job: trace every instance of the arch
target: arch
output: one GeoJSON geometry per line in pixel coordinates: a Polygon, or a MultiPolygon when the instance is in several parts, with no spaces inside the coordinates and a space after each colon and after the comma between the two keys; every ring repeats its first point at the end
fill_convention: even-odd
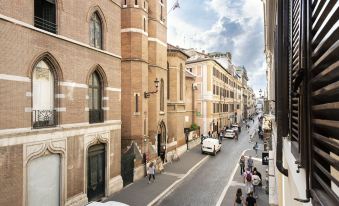
{"type": "Polygon", "coordinates": [[[96,71],[99,75],[101,79],[103,88],[108,86],[108,82],[106,74],[104,70],[99,64],[94,64],[96,65],[93,65],[87,74],[86,78],[86,82],[87,86],[89,84],[89,80],[92,73],[96,71]]]}
{"type": "Polygon", "coordinates": [[[63,81],[63,74],[59,63],[58,62],[51,53],[47,52],[43,52],[34,58],[28,71],[27,76],[32,79],[33,75],[33,71],[38,63],[41,61],[44,61],[50,67],[52,74],[53,74],[56,81],[63,81]]]}
{"type": "Polygon", "coordinates": [[[95,14],[98,15],[99,18],[101,23],[101,48],[99,49],[105,49],[106,32],[108,27],[107,26],[107,22],[105,18],[104,14],[101,9],[98,5],[97,5],[90,8],[87,14],[86,21],[88,22],[89,28],[88,32],[89,38],[89,44],[91,44],[90,40],[91,36],[90,25],[92,16],[95,14]]]}

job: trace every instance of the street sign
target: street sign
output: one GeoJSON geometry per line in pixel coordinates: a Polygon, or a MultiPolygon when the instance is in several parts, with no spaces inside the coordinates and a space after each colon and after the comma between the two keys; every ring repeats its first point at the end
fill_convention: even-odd
{"type": "Polygon", "coordinates": [[[269,163],[269,153],[267,152],[263,152],[262,155],[262,165],[268,165],[269,163]]]}

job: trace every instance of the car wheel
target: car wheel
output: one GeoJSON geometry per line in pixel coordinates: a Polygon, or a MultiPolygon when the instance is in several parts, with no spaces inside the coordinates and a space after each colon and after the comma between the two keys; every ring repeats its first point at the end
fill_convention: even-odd
{"type": "Polygon", "coordinates": [[[204,152],[205,151],[201,150],[201,154],[204,154],[204,152]]]}

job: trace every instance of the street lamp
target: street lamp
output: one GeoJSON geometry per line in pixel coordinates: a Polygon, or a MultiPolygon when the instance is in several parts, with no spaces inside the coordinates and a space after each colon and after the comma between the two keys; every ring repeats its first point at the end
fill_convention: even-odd
{"type": "Polygon", "coordinates": [[[160,81],[156,78],[154,82],[155,84],[156,90],[151,92],[144,92],[144,98],[149,98],[150,96],[150,94],[154,94],[158,92],[159,82],[160,81]]]}

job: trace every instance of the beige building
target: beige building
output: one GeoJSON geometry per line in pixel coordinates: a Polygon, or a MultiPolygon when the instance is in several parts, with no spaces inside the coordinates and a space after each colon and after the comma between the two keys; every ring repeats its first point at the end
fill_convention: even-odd
{"type": "Polygon", "coordinates": [[[168,128],[167,151],[170,157],[172,151],[177,149],[179,154],[183,153],[186,149],[186,137],[187,141],[193,139],[193,136],[198,137],[195,132],[184,133],[184,128],[190,129],[194,120],[194,100],[195,96],[194,89],[197,87],[194,87],[195,76],[190,71],[186,70],[186,61],[189,56],[180,49],[172,45],[168,44],[167,55],[168,66],[167,67],[168,71],[167,76],[167,102],[168,124],[168,128]]]}
{"type": "Polygon", "coordinates": [[[121,42],[120,38],[121,4],[119,0],[86,1],[76,0],[70,1],[48,0],[20,1],[2,1],[0,8],[0,63],[0,102],[2,106],[0,112],[0,194],[0,205],[84,205],[89,201],[96,200],[109,195],[122,188],[122,179],[120,175],[121,97],[121,42]]]}

